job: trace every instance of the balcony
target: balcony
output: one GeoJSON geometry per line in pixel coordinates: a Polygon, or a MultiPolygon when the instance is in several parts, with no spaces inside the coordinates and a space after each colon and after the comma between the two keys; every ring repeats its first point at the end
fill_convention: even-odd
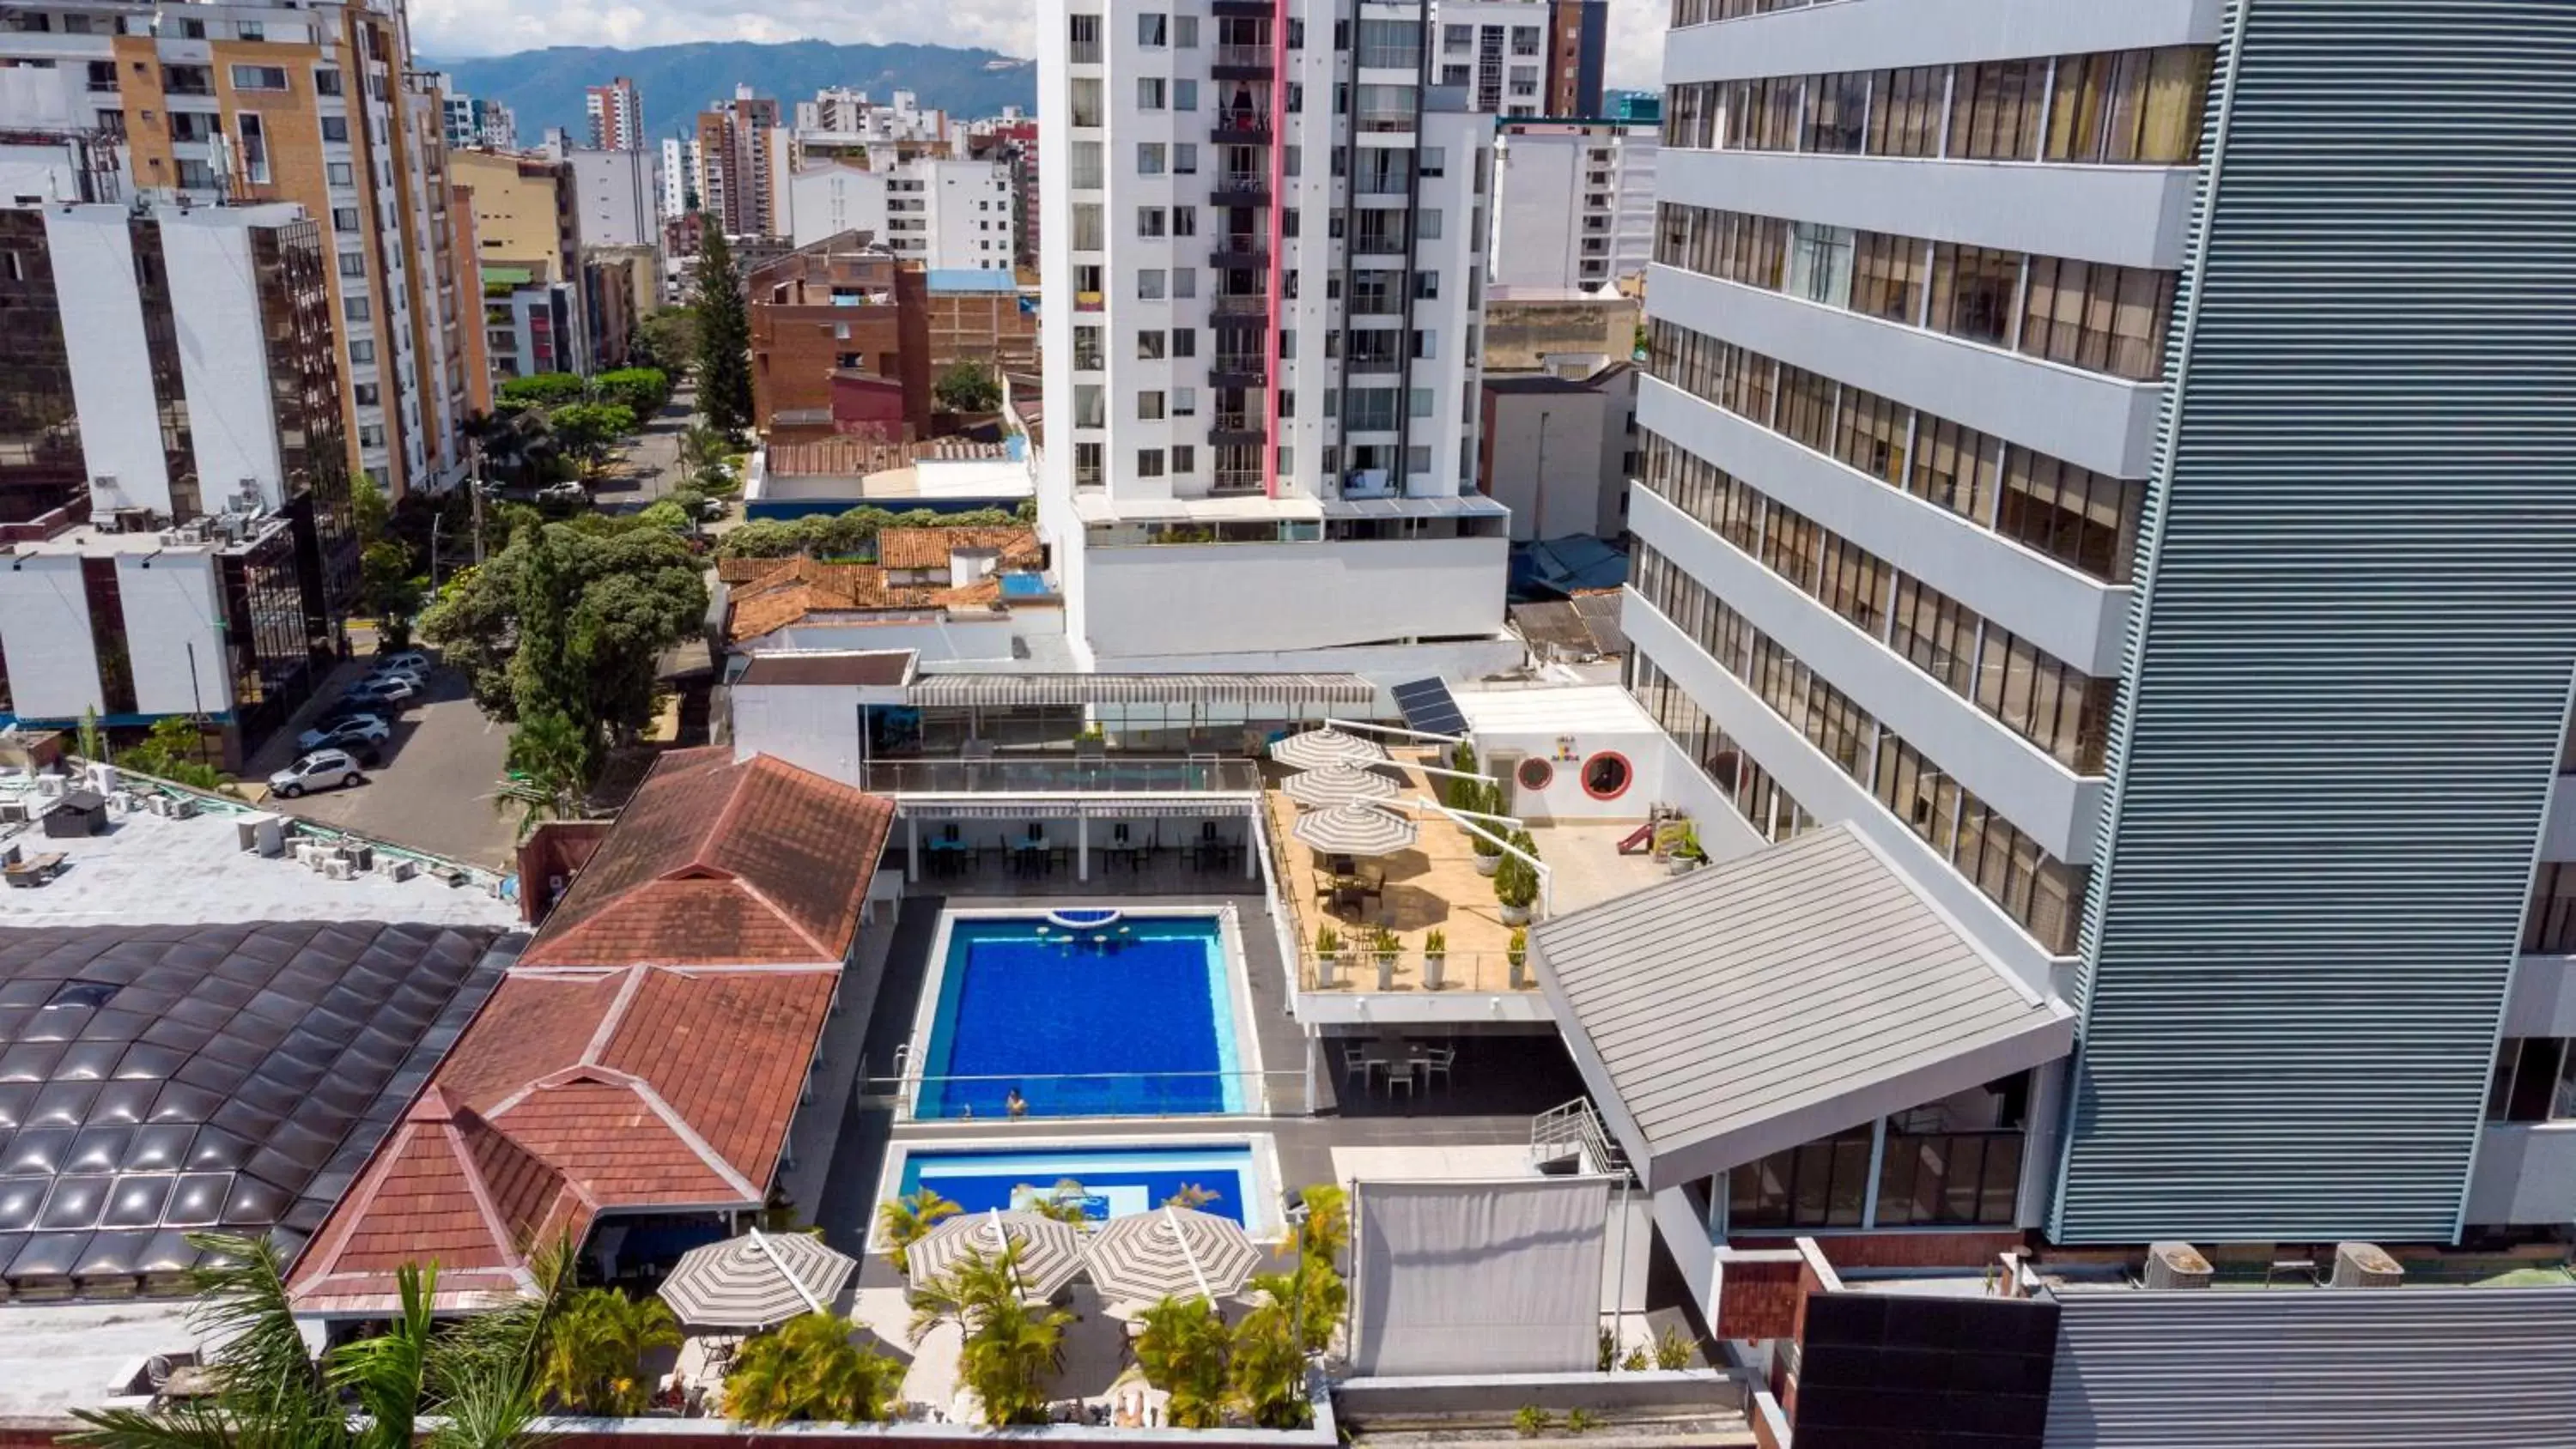
{"type": "Polygon", "coordinates": [[[1267,378],[1267,359],[1262,353],[1228,353],[1215,356],[1209,365],[1212,384],[1219,386],[1256,386],[1264,384],[1267,378]]]}
{"type": "Polygon", "coordinates": [[[1212,184],[1212,199],[1220,204],[1249,205],[1267,204],[1271,196],[1271,186],[1268,173],[1260,171],[1228,172],[1217,175],[1212,184]]]}
{"type": "Polygon", "coordinates": [[[1273,138],[1273,119],[1266,109],[1258,106],[1217,109],[1211,124],[1211,139],[1217,144],[1268,144],[1273,138]]]}
{"type": "Polygon", "coordinates": [[[1352,238],[1350,245],[1352,253],[1362,255],[1404,255],[1408,250],[1408,238],[1401,230],[1391,234],[1362,232],[1352,238]]]}
{"type": "Polygon", "coordinates": [[[1216,237],[1211,244],[1210,265],[1220,269],[1266,268],[1270,256],[1267,236],[1252,234],[1232,234],[1216,237]]]}
{"type": "Polygon", "coordinates": [[[1275,62],[1274,48],[1267,44],[1218,44],[1215,49],[1212,70],[1213,78],[1220,80],[1266,79],[1271,75],[1275,62]]]}
{"type": "Polygon", "coordinates": [[[1074,307],[1077,312],[1099,312],[1105,309],[1103,294],[1095,290],[1076,293],[1074,307]]]}
{"type": "Polygon", "coordinates": [[[1347,356],[1344,361],[1345,371],[1357,374],[1388,374],[1403,370],[1404,360],[1399,354],[1367,354],[1354,354],[1347,356]]]}
{"type": "Polygon", "coordinates": [[[1230,445],[1257,446],[1266,439],[1265,419],[1260,414],[1219,411],[1212,419],[1209,440],[1212,445],[1221,447],[1230,445]]]}
{"type": "Polygon", "coordinates": [[[1222,317],[1259,318],[1266,316],[1268,311],[1268,298],[1266,293],[1219,293],[1210,298],[1211,315],[1222,317]]]}
{"type": "Polygon", "coordinates": [[[1098,348],[1076,348],[1073,357],[1073,367],[1075,371],[1090,372],[1105,370],[1105,361],[1103,352],[1098,348]]]}
{"type": "Polygon", "coordinates": [[[954,794],[1076,794],[1251,793],[1262,789],[1259,764],[1248,759],[1201,756],[1185,758],[1142,758],[1115,754],[1097,757],[1007,754],[990,759],[877,759],[866,763],[864,788],[879,795],[954,794]]]}
{"type": "Polygon", "coordinates": [[[1214,472],[1212,490],[1216,494],[1237,495],[1260,493],[1264,487],[1262,472],[1256,469],[1219,469],[1214,472]]]}

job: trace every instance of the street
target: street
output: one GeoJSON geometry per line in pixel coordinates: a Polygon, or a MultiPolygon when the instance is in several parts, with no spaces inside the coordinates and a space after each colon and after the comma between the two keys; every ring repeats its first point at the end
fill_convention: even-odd
{"type": "Polygon", "coordinates": [[[594,489],[595,504],[605,512],[636,512],[662,498],[685,480],[679,457],[681,437],[697,419],[694,386],[683,381],[666,404],[635,437],[620,446],[616,463],[594,489]]]}

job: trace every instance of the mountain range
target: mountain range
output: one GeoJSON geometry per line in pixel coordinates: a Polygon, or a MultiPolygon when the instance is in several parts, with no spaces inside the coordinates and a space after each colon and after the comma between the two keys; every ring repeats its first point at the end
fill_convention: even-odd
{"type": "Polygon", "coordinates": [[[623,75],[639,88],[648,135],[656,140],[687,132],[696,113],[744,84],[779,101],[792,122],[793,104],[828,86],[848,86],[885,101],[897,87],[914,91],[922,104],[966,119],[995,114],[1008,104],[1035,110],[1035,63],[989,50],[914,44],[843,44],[802,40],[782,43],[706,42],[640,48],[560,47],[495,56],[420,59],[422,67],[446,72],[454,88],[472,97],[503,102],[513,110],[521,145],[535,145],[547,127],[562,127],[580,144],[586,136],[585,87],[623,75]]]}

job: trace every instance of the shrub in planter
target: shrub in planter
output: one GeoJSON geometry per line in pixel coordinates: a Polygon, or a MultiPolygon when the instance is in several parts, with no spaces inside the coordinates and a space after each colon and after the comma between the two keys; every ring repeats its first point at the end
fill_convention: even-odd
{"type": "Polygon", "coordinates": [[[1424,944],[1424,989],[1437,990],[1443,986],[1447,943],[1444,931],[1435,929],[1427,933],[1424,944]]]}
{"type": "MultiPolygon", "coordinates": [[[[1506,854],[1501,857],[1493,878],[1496,896],[1504,923],[1516,926],[1526,924],[1539,891],[1539,880],[1535,867],[1519,855],[1506,854]]],[[[1535,856],[1535,845],[1526,831],[1515,831],[1511,837],[1512,847],[1525,854],[1535,856]]]]}
{"type": "Polygon", "coordinates": [[[1343,943],[1337,932],[1329,925],[1318,929],[1315,942],[1320,974],[1319,987],[1330,988],[1337,985],[1339,968],[1342,959],[1343,943]]]}
{"type": "Polygon", "coordinates": [[[1392,991],[1394,970],[1401,947],[1401,941],[1391,929],[1380,927],[1374,931],[1370,945],[1377,972],[1377,986],[1380,991],[1392,991]]]}
{"type": "MultiPolygon", "coordinates": [[[[1510,981],[1513,988],[1518,989],[1525,985],[1525,970],[1527,954],[1527,933],[1525,928],[1514,928],[1510,935],[1507,950],[1507,960],[1510,970],[1510,981]]],[[[1605,1363],[1604,1372],[1609,1366],[1605,1363]]]]}

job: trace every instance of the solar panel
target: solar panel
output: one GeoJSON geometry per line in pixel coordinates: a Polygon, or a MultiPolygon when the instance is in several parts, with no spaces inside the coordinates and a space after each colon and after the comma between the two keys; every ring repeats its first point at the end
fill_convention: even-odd
{"type": "Polygon", "coordinates": [[[1468,731],[1467,722],[1444,682],[1434,677],[1395,686],[1391,693],[1408,727],[1425,732],[1453,736],[1464,736],[1468,731]]]}

